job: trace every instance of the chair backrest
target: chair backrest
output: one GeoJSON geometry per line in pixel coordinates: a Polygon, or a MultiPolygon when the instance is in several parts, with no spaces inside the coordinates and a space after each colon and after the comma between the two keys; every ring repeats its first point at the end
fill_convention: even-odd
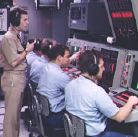
{"type": "Polygon", "coordinates": [[[84,137],[85,135],[85,125],[83,120],[78,117],[73,115],[69,113],[65,113],[64,116],[64,123],[66,135],[66,137],[84,137]]]}
{"type": "Polygon", "coordinates": [[[36,91],[38,84],[34,82],[31,80],[29,82],[31,85],[34,92],[36,92],[36,91]]]}
{"type": "Polygon", "coordinates": [[[41,106],[42,107],[41,112],[42,115],[47,117],[49,115],[50,111],[50,106],[49,101],[47,97],[37,92],[38,99],[41,106]]]}
{"type": "Polygon", "coordinates": [[[29,91],[31,95],[32,97],[34,95],[34,91],[32,86],[29,82],[28,85],[29,91]]]}
{"type": "Polygon", "coordinates": [[[42,107],[39,101],[39,99],[36,92],[31,84],[32,83],[28,83],[28,86],[30,94],[30,105],[29,109],[31,113],[33,119],[32,120],[34,124],[33,126],[32,124],[32,132],[35,128],[35,132],[40,134],[44,136],[45,136],[44,128],[41,115],[42,109],[42,107]]]}

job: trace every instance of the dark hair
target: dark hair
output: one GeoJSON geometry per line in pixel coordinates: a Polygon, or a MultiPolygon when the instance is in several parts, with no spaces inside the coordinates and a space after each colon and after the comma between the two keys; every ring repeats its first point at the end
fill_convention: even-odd
{"type": "Polygon", "coordinates": [[[54,39],[50,38],[44,38],[51,42],[51,45],[54,46],[58,44],[61,44],[59,43],[54,39]]]}
{"type": "Polygon", "coordinates": [[[81,73],[86,72],[90,75],[94,75],[93,76],[97,75],[97,74],[99,71],[99,66],[98,68],[99,61],[99,57],[92,52],[93,51],[87,50],[81,54],[79,60],[79,69],[83,72],[81,73]]]}
{"type": "Polygon", "coordinates": [[[12,26],[19,26],[20,24],[21,15],[24,14],[28,14],[27,11],[20,7],[12,7],[9,14],[9,20],[12,26]]]}
{"type": "Polygon", "coordinates": [[[60,44],[56,44],[55,46],[51,47],[51,49],[49,51],[49,55],[48,56],[50,60],[55,60],[59,55],[64,56],[66,50],[69,51],[69,48],[67,46],[60,44]]]}
{"type": "Polygon", "coordinates": [[[41,45],[41,50],[43,54],[48,56],[50,48],[52,48],[53,44],[52,46],[52,41],[50,39],[44,38],[43,39],[41,45]]]}

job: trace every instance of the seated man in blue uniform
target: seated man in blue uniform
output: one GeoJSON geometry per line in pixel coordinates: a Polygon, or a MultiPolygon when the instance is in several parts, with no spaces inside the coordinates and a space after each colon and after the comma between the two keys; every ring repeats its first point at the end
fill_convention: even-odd
{"type": "Polygon", "coordinates": [[[49,50],[52,45],[52,43],[49,39],[45,38],[43,38],[43,39],[40,46],[41,47],[40,49],[41,53],[42,53],[40,58],[35,59],[32,63],[30,67],[30,79],[32,83],[33,81],[33,84],[37,87],[41,72],[40,70],[47,64],[49,60],[48,55],[49,50]]]}
{"type": "MultiPolygon", "coordinates": [[[[48,126],[52,128],[62,128],[64,127],[63,122],[63,117],[65,110],[65,102],[64,89],[66,85],[70,80],[69,76],[60,68],[70,64],[70,55],[69,48],[63,45],[58,44],[58,45],[53,46],[49,51],[48,55],[49,59],[49,63],[45,65],[45,66],[41,71],[41,73],[40,78],[38,83],[37,92],[47,97],[49,101],[50,105],[50,111],[51,111],[49,116],[46,120],[48,126]]],[[[61,135],[58,136],[58,134],[54,134],[54,131],[51,136],[54,137],[61,137],[61,135]]],[[[65,136],[64,134],[63,137],[65,136]]]]}
{"type": "MultiPolygon", "coordinates": [[[[41,52],[41,40],[37,39],[35,43],[34,44],[34,48],[32,52],[31,50],[31,52],[27,54],[26,58],[28,66],[29,68],[33,62],[34,61],[39,58],[41,58],[42,53],[41,52]]],[[[28,43],[31,43],[35,40],[32,39],[28,41],[30,42],[28,43]]]]}
{"type": "MultiPolygon", "coordinates": [[[[119,122],[121,122],[125,120],[131,112],[133,108],[133,106],[137,104],[138,102],[138,98],[135,96],[131,96],[128,100],[128,101],[123,107],[119,108],[115,105],[109,96],[102,87],[101,87],[97,85],[98,81],[102,78],[103,71],[105,70],[104,66],[104,62],[102,58],[102,57],[94,55],[92,51],[90,51],[86,50],[85,52],[80,55],[79,63],[81,72],[82,70],[82,75],[76,79],[75,79],[68,83],[65,89],[65,98],[66,110],[70,113],[74,115],[79,117],[85,121],[86,131],[86,137],[126,137],[127,136],[126,135],[116,132],[110,131],[107,130],[107,118],[109,118],[119,122]]],[[[129,135],[128,134],[127,137],[129,137],[129,135]]]]}

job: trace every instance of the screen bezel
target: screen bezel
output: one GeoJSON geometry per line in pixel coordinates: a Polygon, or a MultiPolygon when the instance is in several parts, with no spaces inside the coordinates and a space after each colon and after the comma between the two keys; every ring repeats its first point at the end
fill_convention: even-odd
{"type": "Polygon", "coordinates": [[[136,90],[133,88],[132,87],[132,83],[134,75],[134,73],[135,67],[137,62],[138,64],[138,60],[134,59],[132,64],[132,68],[130,76],[131,76],[130,79],[130,83],[129,87],[130,85],[130,90],[134,92],[134,93],[138,95],[138,90],[136,90]]]}
{"type": "Polygon", "coordinates": [[[50,0],[47,2],[48,1],[38,0],[38,6],[41,7],[56,7],[57,5],[57,1],[55,0],[53,0],[51,3],[50,0]]]}
{"type": "Polygon", "coordinates": [[[129,85],[128,86],[129,90],[137,95],[138,95],[138,91],[134,89],[131,87],[132,83],[133,75],[135,67],[136,61],[138,64],[138,59],[134,58],[132,62],[130,68],[131,66],[131,73],[129,75],[129,82],[128,80],[129,85]]]}

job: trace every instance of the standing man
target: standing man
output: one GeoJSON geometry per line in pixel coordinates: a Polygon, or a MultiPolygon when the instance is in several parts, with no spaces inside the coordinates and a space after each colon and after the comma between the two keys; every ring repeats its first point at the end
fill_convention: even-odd
{"type": "Polygon", "coordinates": [[[86,50],[80,57],[79,63],[82,74],[79,78],[73,80],[68,84],[67,85],[65,89],[65,98],[66,110],[70,113],[74,115],[79,117],[85,121],[86,129],[86,137],[130,137],[129,135],[125,135],[117,132],[107,131],[107,118],[108,118],[121,122],[126,119],[131,112],[133,108],[133,106],[137,104],[138,102],[138,97],[134,96],[129,97],[128,101],[123,107],[119,108],[115,105],[109,96],[102,87],[101,87],[97,85],[98,81],[102,78],[103,71],[105,70],[104,66],[104,62],[102,57],[99,57],[95,55],[90,51],[86,50]]]}
{"type": "Polygon", "coordinates": [[[4,131],[3,136],[6,137],[19,137],[20,112],[21,110],[23,96],[23,92],[26,84],[26,66],[27,68],[26,59],[26,54],[33,50],[34,46],[34,43],[30,44],[28,42],[25,51],[21,44],[19,36],[19,33],[27,30],[29,24],[27,11],[23,9],[18,7],[13,7],[15,8],[11,9],[9,17],[11,26],[7,32],[2,40],[1,53],[4,58],[3,63],[4,72],[1,79],[1,86],[5,96],[5,107],[4,126],[4,131]]]}

